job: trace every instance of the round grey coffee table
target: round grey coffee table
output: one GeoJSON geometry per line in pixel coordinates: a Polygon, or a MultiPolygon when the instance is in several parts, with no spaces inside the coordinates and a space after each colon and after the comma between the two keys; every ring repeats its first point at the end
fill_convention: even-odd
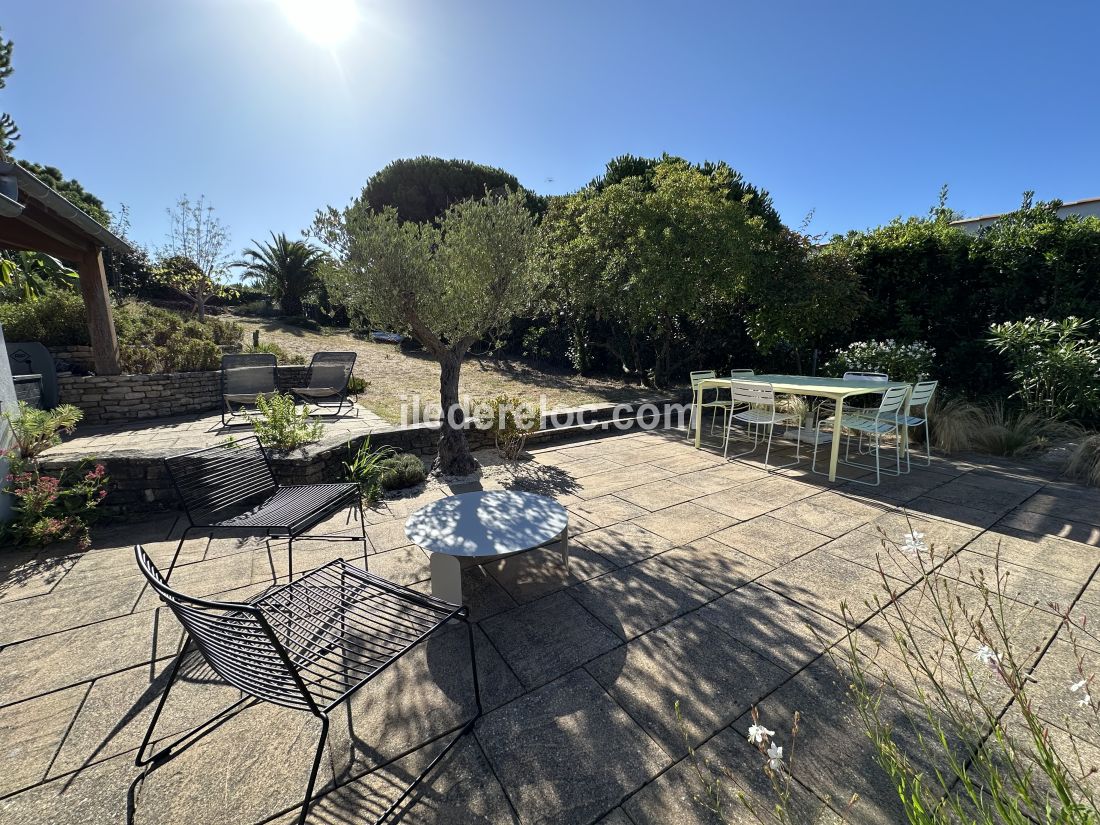
{"type": "Polygon", "coordinates": [[[405,534],[411,542],[430,552],[430,564],[432,595],[451,603],[462,604],[461,574],[463,568],[487,563],[499,558],[554,544],[558,546],[567,574],[569,562],[568,541],[568,517],[565,509],[553,499],[527,492],[501,491],[479,491],[448,497],[431,503],[414,512],[405,523],[405,534]]]}

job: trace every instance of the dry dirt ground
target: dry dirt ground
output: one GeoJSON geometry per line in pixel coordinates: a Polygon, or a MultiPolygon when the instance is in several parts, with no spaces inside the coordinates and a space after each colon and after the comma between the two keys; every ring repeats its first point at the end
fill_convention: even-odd
{"type": "MultiPolygon", "coordinates": [[[[355,374],[371,383],[359,402],[391,423],[402,423],[404,405],[406,423],[418,396],[424,403],[439,402],[439,368],[437,362],[423,351],[403,352],[395,345],[379,344],[344,330],[328,330],[318,333],[285,324],[273,319],[234,317],[245,329],[245,341],[250,344],[254,330],[260,330],[260,341],[276,344],[290,353],[302,355],[307,363],[314,352],[321,350],[354,351],[358,353],[355,374]]],[[[546,410],[568,408],[601,402],[636,402],[653,396],[652,391],[611,381],[537,369],[524,361],[468,357],[461,368],[460,393],[476,400],[505,395],[536,403],[544,394],[546,410]]]]}

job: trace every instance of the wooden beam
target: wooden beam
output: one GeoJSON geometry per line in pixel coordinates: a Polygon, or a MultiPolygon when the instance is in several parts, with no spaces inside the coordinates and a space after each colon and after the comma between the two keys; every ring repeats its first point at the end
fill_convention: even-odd
{"type": "Polygon", "coordinates": [[[119,350],[109,297],[102,254],[98,248],[90,248],[84,252],[79,261],[78,270],[81,290],[84,301],[97,375],[116,375],[121,373],[119,350]]]}
{"type": "Polygon", "coordinates": [[[43,252],[71,263],[78,263],[85,253],[83,247],[66,244],[17,218],[0,218],[0,247],[30,251],[43,252]]]}

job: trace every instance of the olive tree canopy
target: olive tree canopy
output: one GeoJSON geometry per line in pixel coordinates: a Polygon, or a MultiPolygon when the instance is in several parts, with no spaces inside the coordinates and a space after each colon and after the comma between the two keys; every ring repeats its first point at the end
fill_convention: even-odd
{"type": "Polygon", "coordinates": [[[400,221],[397,210],[388,206],[377,213],[360,199],[342,212],[330,209],[317,214],[314,233],[336,253],[337,264],[325,275],[330,289],[347,306],[350,313],[389,330],[412,334],[441,364],[440,398],[444,415],[439,454],[440,470],[450,474],[467,474],[475,469],[463,428],[463,415],[457,392],[461,361],[474,342],[499,330],[531,306],[545,286],[544,276],[527,263],[536,232],[535,220],[526,205],[526,194],[512,189],[451,205],[436,223],[400,221]]]}

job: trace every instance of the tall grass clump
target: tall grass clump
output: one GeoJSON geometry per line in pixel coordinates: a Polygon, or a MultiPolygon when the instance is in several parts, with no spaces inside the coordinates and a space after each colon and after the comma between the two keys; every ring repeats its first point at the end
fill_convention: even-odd
{"type": "Polygon", "coordinates": [[[1064,474],[1092,486],[1100,487],[1100,433],[1093,433],[1083,437],[1076,446],[1070,456],[1064,468],[1064,474]]]}

